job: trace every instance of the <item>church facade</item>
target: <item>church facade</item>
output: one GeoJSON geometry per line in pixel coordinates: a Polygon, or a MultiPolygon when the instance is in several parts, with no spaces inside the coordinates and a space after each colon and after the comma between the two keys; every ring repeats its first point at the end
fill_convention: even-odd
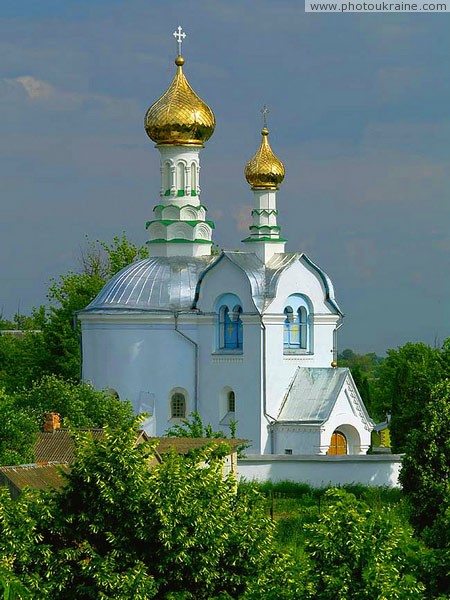
{"type": "Polygon", "coordinates": [[[82,325],[83,379],[98,388],[109,388],[131,401],[136,411],[149,413],[144,426],[149,435],[163,436],[169,427],[196,412],[215,429],[225,430],[235,422],[237,437],[251,440],[251,453],[308,455],[332,453],[365,454],[369,446],[373,425],[348,369],[337,368],[337,331],[344,317],[335,299],[331,280],[308,256],[300,252],[287,252],[277,221],[277,191],[284,178],[284,166],[271,149],[265,120],[259,149],[244,170],[254,196],[253,221],[243,250],[211,255],[213,222],[207,218],[207,210],[200,200],[200,151],[214,131],[215,119],[211,108],[197,96],[184,75],[181,52],[182,28],[175,33],[179,43],[175,77],[166,92],[146,111],[145,128],[160,153],[161,183],[158,202],[147,225],[150,257],[132,264],[114,276],[90,305],[78,315],[82,325]]]}

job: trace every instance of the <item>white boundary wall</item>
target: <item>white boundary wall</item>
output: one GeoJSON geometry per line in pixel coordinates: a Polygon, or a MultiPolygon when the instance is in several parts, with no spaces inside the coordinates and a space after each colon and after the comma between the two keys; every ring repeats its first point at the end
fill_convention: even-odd
{"type": "Polygon", "coordinates": [[[268,455],[247,455],[243,458],[238,460],[238,476],[247,480],[265,481],[269,480],[273,482],[287,480],[306,483],[314,487],[359,483],[370,486],[400,487],[398,477],[401,467],[401,455],[391,454],[387,455],[358,455],[324,456],[268,455]]]}

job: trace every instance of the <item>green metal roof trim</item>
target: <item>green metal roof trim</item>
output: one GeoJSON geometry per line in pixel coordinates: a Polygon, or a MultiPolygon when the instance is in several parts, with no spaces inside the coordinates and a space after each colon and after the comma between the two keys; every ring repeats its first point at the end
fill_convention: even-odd
{"type": "Polygon", "coordinates": [[[263,237],[255,238],[249,237],[242,240],[242,242],[275,242],[273,243],[281,242],[285,242],[289,241],[285,238],[273,238],[266,236],[261,236],[263,237]]]}
{"type": "Polygon", "coordinates": [[[163,225],[167,227],[175,223],[180,223],[187,224],[192,227],[194,227],[199,224],[205,223],[211,227],[211,229],[215,229],[215,225],[213,221],[209,220],[189,220],[175,219],[171,220],[167,219],[156,219],[146,222],[146,230],[152,223],[158,223],[163,225]]]}
{"type": "Polygon", "coordinates": [[[212,244],[212,241],[203,239],[198,239],[190,240],[186,239],[174,238],[174,239],[165,240],[167,239],[160,239],[150,240],[146,242],[146,244],[163,243],[195,243],[208,244],[212,244]]]}
{"type": "Polygon", "coordinates": [[[201,204],[197,206],[190,204],[184,205],[180,207],[180,206],[172,204],[167,205],[159,204],[153,208],[153,211],[157,209],[174,208],[181,210],[184,208],[191,208],[197,210],[197,211],[203,209],[206,211],[208,210],[206,206],[202,205],[201,204]]]}

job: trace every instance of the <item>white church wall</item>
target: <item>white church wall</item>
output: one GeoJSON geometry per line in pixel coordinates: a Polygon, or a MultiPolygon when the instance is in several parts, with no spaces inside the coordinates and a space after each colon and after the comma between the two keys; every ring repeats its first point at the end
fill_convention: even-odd
{"type": "Polygon", "coordinates": [[[305,454],[318,454],[320,445],[320,431],[318,427],[310,427],[292,424],[285,424],[279,423],[274,426],[274,454],[298,455],[305,454]]]}
{"type": "Polygon", "coordinates": [[[251,455],[247,454],[245,458],[238,460],[238,469],[239,477],[251,481],[283,481],[287,480],[307,483],[314,487],[359,483],[370,486],[400,487],[398,478],[401,467],[401,455],[376,455],[354,456],[343,455],[333,456],[325,456],[251,455]]]}
{"type": "MultiPolygon", "coordinates": [[[[172,323],[151,323],[139,321],[133,322],[84,322],[82,326],[83,330],[83,380],[92,383],[97,389],[110,388],[116,390],[122,400],[129,398],[136,412],[154,412],[149,428],[157,435],[162,435],[172,424],[170,417],[170,393],[175,387],[187,390],[187,413],[194,411],[195,354],[193,346],[175,331],[172,317],[172,323]]],[[[191,337],[197,336],[194,325],[183,329],[191,337]]]]}
{"type": "Polygon", "coordinates": [[[205,423],[211,423],[215,429],[222,430],[227,433],[227,426],[231,418],[237,421],[237,437],[253,441],[252,451],[260,452],[261,418],[261,373],[260,344],[261,330],[258,318],[244,313],[242,317],[243,325],[243,351],[222,351],[217,348],[217,316],[214,314],[204,318],[200,317],[199,333],[200,393],[199,404],[200,412],[205,423]],[[234,415],[224,414],[224,389],[231,390],[235,393],[236,410],[234,415]]]}

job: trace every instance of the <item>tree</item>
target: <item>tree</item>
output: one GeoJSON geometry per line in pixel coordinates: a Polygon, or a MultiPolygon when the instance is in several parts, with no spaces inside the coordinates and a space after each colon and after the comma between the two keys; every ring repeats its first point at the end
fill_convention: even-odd
{"type": "Polygon", "coordinates": [[[0,465],[14,465],[32,462],[33,456],[33,448],[38,430],[38,425],[29,411],[18,408],[12,397],[8,396],[4,390],[0,390],[0,465]]]}
{"type": "Polygon", "coordinates": [[[419,343],[408,343],[396,350],[389,350],[386,358],[379,368],[374,397],[374,404],[378,414],[391,414],[391,435],[392,447],[395,452],[404,452],[408,432],[416,428],[420,429],[424,410],[429,401],[432,387],[441,380],[444,374],[442,357],[440,349],[434,349],[421,342],[419,343]]]}
{"type": "MultiPolygon", "coordinates": [[[[18,529],[10,519],[7,525],[12,531],[11,538],[19,543],[25,529],[28,546],[12,557],[12,544],[0,546],[0,560],[7,564],[10,572],[39,598],[66,599],[69,594],[73,599],[108,598],[141,600],[153,598],[205,599],[239,597],[253,581],[270,569],[275,559],[273,540],[273,525],[266,515],[259,494],[247,489],[237,493],[234,477],[223,478],[222,462],[206,447],[201,457],[186,457],[171,453],[161,464],[149,469],[152,445],[136,443],[136,428],[125,428],[120,431],[106,430],[102,438],[95,440],[88,434],[79,434],[77,441],[77,458],[61,492],[25,496],[19,509],[29,518],[19,519],[18,529]],[[29,557],[38,539],[39,545],[33,565],[29,565],[29,557]]],[[[12,512],[0,505],[0,514],[12,512]]]]}
{"type": "Polygon", "coordinates": [[[350,369],[354,380],[364,403],[369,412],[372,412],[372,382],[376,374],[377,368],[383,359],[374,353],[370,353],[363,355],[356,354],[352,349],[346,349],[338,355],[338,361],[339,367],[346,367],[350,369]]]}
{"type": "Polygon", "coordinates": [[[400,475],[400,481],[410,509],[410,520],[416,532],[434,552],[428,563],[430,574],[431,586],[435,594],[439,593],[444,594],[446,598],[450,596],[450,584],[448,578],[448,562],[450,547],[450,380],[448,379],[434,386],[429,404],[425,408],[421,428],[413,431],[409,435],[400,475]]]}
{"type": "Polygon", "coordinates": [[[409,556],[412,543],[410,532],[403,529],[389,510],[372,512],[366,504],[356,499],[354,495],[343,490],[331,489],[325,493],[325,506],[316,523],[306,525],[307,532],[305,546],[310,565],[309,574],[314,591],[311,597],[323,600],[360,600],[364,599],[379,600],[410,600],[423,598],[424,586],[416,580],[412,574],[415,565],[411,564],[409,556]]]}
{"type": "Polygon", "coordinates": [[[167,430],[166,435],[169,437],[210,438],[222,438],[226,437],[222,431],[213,431],[211,424],[204,425],[200,415],[198,412],[193,412],[189,415],[191,419],[183,419],[183,421],[172,426],[167,430]]]}
{"type": "Polygon", "coordinates": [[[27,411],[34,416],[36,422],[41,426],[43,422],[45,413],[52,412],[59,413],[64,422],[74,428],[85,428],[110,426],[114,428],[118,428],[132,424],[135,418],[131,403],[127,401],[120,401],[116,396],[104,391],[95,390],[91,385],[71,382],[54,375],[46,375],[39,381],[35,382],[29,390],[22,390],[14,394],[14,401],[17,408],[27,411]]]}
{"type": "Polygon", "coordinates": [[[435,527],[436,523],[446,512],[450,506],[450,380],[446,380],[435,386],[432,392],[431,400],[425,408],[423,421],[421,428],[412,431],[408,439],[400,477],[404,493],[408,499],[411,511],[410,515],[411,521],[417,533],[424,534],[432,546],[443,547],[450,544],[450,532],[441,530],[435,527]]]}

